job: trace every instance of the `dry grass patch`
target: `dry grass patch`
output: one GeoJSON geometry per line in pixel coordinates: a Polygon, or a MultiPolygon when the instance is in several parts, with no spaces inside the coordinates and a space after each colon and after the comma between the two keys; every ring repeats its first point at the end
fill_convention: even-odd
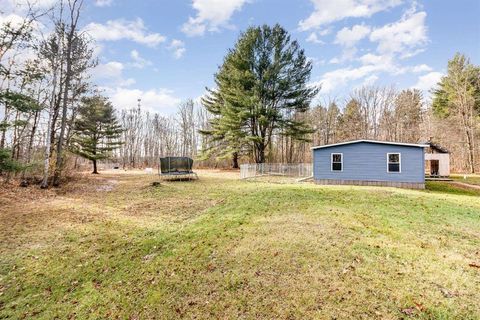
{"type": "Polygon", "coordinates": [[[429,319],[474,319],[480,316],[479,302],[480,269],[470,266],[480,263],[480,199],[474,195],[435,188],[425,191],[386,188],[281,184],[237,180],[238,172],[200,171],[200,180],[187,182],[164,182],[158,187],[149,186],[158,177],[137,173],[109,172],[91,182],[80,180],[67,192],[52,194],[37,201],[26,201],[0,213],[0,229],[4,234],[0,241],[2,255],[0,259],[0,318],[68,318],[91,319],[106,318],[157,319],[192,318],[253,319],[364,318],[393,319],[409,317],[429,319]],[[104,185],[115,185],[106,191],[104,185]]]}

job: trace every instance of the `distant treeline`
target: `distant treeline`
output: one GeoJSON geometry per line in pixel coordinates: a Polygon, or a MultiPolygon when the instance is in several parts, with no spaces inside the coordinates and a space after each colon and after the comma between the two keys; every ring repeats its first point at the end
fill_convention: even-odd
{"type": "Polygon", "coordinates": [[[97,63],[94,53],[94,44],[87,33],[79,30],[83,0],[58,2],[51,10],[43,12],[28,10],[23,19],[3,23],[0,28],[0,175],[4,178],[20,177],[24,183],[35,181],[46,187],[60,184],[64,176],[78,165],[80,157],[95,161],[109,161],[123,168],[153,167],[161,156],[189,156],[197,160],[196,165],[211,167],[236,167],[243,162],[307,162],[311,160],[310,146],[356,139],[373,139],[406,142],[417,142],[430,139],[451,151],[452,169],[459,172],[480,171],[480,147],[478,141],[480,134],[480,69],[459,53],[449,61],[447,73],[431,91],[431,99],[426,99],[418,89],[398,90],[392,87],[366,86],[345,94],[346,98],[315,102],[322,96],[321,88],[310,85],[311,63],[297,43],[281,26],[250,27],[240,36],[233,49],[229,51],[215,76],[215,88],[210,89],[200,102],[187,100],[180,104],[175,114],[167,116],[147,112],[139,106],[113,112],[114,108],[91,81],[88,75],[97,63]],[[37,27],[39,19],[54,28],[44,37],[37,27]],[[102,113],[93,117],[93,111],[102,113]]]}

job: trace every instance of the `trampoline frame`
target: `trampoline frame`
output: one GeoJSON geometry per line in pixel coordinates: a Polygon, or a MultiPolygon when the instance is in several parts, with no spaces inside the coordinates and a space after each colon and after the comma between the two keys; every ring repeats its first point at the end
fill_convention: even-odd
{"type": "Polygon", "coordinates": [[[198,175],[192,171],[193,163],[193,159],[186,157],[161,157],[159,162],[158,173],[162,181],[163,180],[169,181],[172,180],[189,180],[198,179],[198,175]],[[187,161],[186,166],[184,165],[182,169],[186,170],[179,170],[175,167],[172,168],[172,162],[177,160],[183,161],[187,161]],[[163,161],[164,166],[161,165],[163,161]],[[168,163],[168,166],[165,165],[168,163]]]}

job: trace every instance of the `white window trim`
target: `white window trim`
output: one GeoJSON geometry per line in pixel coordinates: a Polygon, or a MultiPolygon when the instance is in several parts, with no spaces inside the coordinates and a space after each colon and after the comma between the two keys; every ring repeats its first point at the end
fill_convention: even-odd
{"type": "Polygon", "coordinates": [[[389,173],[398,174],[402,172],[402,160],[401,153],[399,152],[394,152],[392,153],[387,153],[387,173],[389,173]],[[389,155],[391,155],[392,154],[398,154],[399,156],[399,171],[390,171],[389,168],[389,155]]]}
{"type": "Polygon", "coordinates": [[[331,165],[330,163],[331,172],[343,172],[344,165],[343,162],[343,153],[338,153],[339,152],[335,153],[331,153],[331,165]],[[333,156],[336,155],[341,155],[341,170],[333,170],[333,156]]]}

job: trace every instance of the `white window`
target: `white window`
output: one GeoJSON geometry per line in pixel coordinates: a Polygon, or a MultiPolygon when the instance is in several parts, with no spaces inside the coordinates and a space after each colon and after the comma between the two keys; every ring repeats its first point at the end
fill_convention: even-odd
{"type": "Polygon", "coordinates": [[[332,153],[331,156],[331,170],[334,171],[343,171],[343,154],[341,153],[332,153]]]}
{"type": "Polygon", "coordinates": [[[387,153],[387,172],[390,173],[400,173],[401,171],[401,154],[399,153],[387,153]]]}

